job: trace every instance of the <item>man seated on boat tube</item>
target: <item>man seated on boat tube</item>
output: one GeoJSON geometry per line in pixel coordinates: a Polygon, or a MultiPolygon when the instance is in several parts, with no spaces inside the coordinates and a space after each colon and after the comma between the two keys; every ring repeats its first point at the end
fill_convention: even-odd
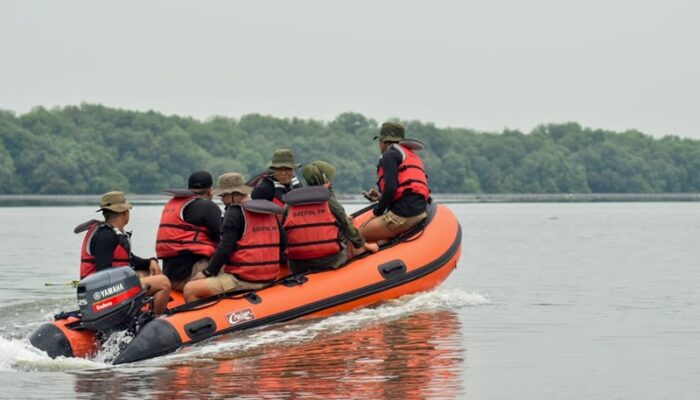
{"type": "Polygon", "coordinates": [[[275,280],[280,270],[281,256],[286,246],[286,238],[278,220],[283,208],[268,200],[245,200],[239,205],[231,204],[225,212],[221,240],[206,269],[198,273],[185,286],[183,292],[186,301],[189,302],[220,293],[237,290],[256,290],[264,287],[269,283],[275,280]]]}
{"type": "Polygon", "coordinates": [[[287,258],[291,273],[297,273],[318,270],[336,269],[345,264],[350,256],[348,242],[356,249],[364,249],[373,252],[378,252],[378,244],[366,242],[347,216],[343,207],[335,197],[331,185],[336,173],[336,167],[324,161],[315,161],[303,167],[302,174],[308,186],[292,190],[287,195],[287,205],[283,217],[283,225],[288,239],[287,258]]]}
{"type": "Polygon", "coordinates": [[[284,208],[285,200],[285,195],[291,190],[303,186],[295,175],[295,170],[302,165],[296,163],[293,152],[288,149],[279,149],[273,154],[272,161],[269,167],[271,173],[264,176],[255,187],[251,195],[251,199],[262,199],[274,202],[284,208]]]}
{"type": "Polygon", "coordinates": [[[213,180],[211,174],[206,171],[195,171],[188,177],[188,190],[178,189],[164,192],[174,196],[165,205],[162,212],[156,240],[156,256],[163,260],[163,267],[165,275],[171,280],[172,285],[175,290],[183,290],[185,283],[206,267],[218,244],[221,233],[221,211],[218,205],[212,201],[213,195],[213,180]]]}
{"type": "MultiPolygon", "coordinates": [[[[91,221],[82,244],[81,253],[80,278],[82,279],[96,272],[112,267],[131,266],[140,276],[141,284],[154,299],[154,314],[162,314],[165,310],[168,302],[171,289],[170,282],[162,272],[156,258],[147,259],[141,258],[131,252],[130,233],[124,230],[129,221],[130,217],[131,204],[127,202],[123,193],[119,191],[105,193],[101,198],[100,209],[104,217],[104,221],[91,221]]],[[[76,232],[81,231],[77,227],[76,232]]]]}
{"type": "Polygon", "coordinates": [[[359,228],[366,241],[381,241],[393,238],[417,225],[427,217],[427,203],[430,198],[430,191],[426,174],[421,159],[414,150],[423,146],[414,146],[420,142],[405,140],[405,130],[402,124],[391,122],[385,122],[381,127],[379,135],[373,138],[379,140],[379,147],[382,154],[377,168],[379,193],[374,189],[364,194],[370,199],[378,202],[373,212],[375,217],[364,224],[359,228]]]}

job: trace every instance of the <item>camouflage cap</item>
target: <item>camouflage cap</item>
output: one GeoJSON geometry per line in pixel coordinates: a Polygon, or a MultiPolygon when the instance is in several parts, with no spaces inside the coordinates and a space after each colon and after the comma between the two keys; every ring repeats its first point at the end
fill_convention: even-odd
{"type": "Polygon", "coordinates": [[[283,167],[295,169],[300,167],[302,165],[296,163],[294,157],[293,152],[288,149],[277,149],[272,158],[272,162],[268,168],[281,168],[283,167]]]}
{"type": "Polygon", "coordinates": [[[302,175],[309,186],[322,185],[328,183],[332,183],[336,174],[336,168],[331,164],[327,162],[318,160],[306,165],[302,170],[302,175]]]}
{"type": "Polygon", "coordinates": [[[373,140],[381,139],[379,141],[393,141],[397,142],[403,140],[405,137],[405,129],[403,125],[399,123],[395,122],[386,122],[382,124],[379,135],[374,137],[373,140]]]}
{"type": "Polygon", "coordinates": [[[126,201],[124,193],[120,191],[112,191],[102,195],[100,205],[100,209],[96,211],[108,210],[119,213],[123,212],[132,208],[132,205],[126,201]]]}
{"type": "Polygon", "coordinates": [[[243,176],[239,173],[231,172],[233,173],[226,173],[218,177],[217,189],[213,190],[215,195],[222,195],[236,192],[244,195],[248,195],[252,192],[252,188],[245,185],[245,180],[243,176]]]}

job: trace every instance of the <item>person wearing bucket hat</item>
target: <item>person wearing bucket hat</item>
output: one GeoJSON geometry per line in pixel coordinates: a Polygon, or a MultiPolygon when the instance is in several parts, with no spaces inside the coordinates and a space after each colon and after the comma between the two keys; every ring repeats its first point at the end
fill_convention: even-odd
{"type": "Polygon", "coordinates": [[[419,224],[427,215],[427,204],[430,199],[430,191],[427,178],[421,158],[415,152],[416,148],[406,143],[404,126],[396,122],[384,122],[381,127],[379,134],[374,139],[379,139],[379,148],[382,154],[377,169],[378,178],[377,183],[379,191],[373,189],[364,193],[367,198],[378,203],[373,211],[375,216],[360,227],[360,232],[367,241],[380,241],[393,238],[419,224]]]}
{"type": "Polygon", "coordinates": [[[303,167],[302,173],[307,186],[290,191],[287,196],[287,207],[283,215],[282,223],[287,233],[289,266],[292,273],[336,269],[345,264],[351,256],[348,241],[356,249],[363,249],[373,252],[378,252],[378,244],[366,242],[347,216],[343,207],[336,198],[332,189],[332,183],[336,174],[336,168],[326,161],[315,161],[303,167]]]}
{"type": "Polygon", "coordinates": [[[102,195],[98,212],[102,212],[105,221],[91,220],[75,229],[76,234],[86,230],[88,231],[82,243],[81,252],[80,279],[82,279],[94,273],[111,267],[130,266],[139,274],[142,285],[147,288],[146,292],[154,297],[154,310],[155,314],[161,314],[165,311],[169,298],[171,287],[168,278],[162,273],[156,258],[146,259],[139,257],[132,253],[130,239],[131,233],[124,230],[129,221],[132,205],[127,201],[123,192],[113,191],[102,195]]]}
{"type": "Polygon", "coordinates": [[[372,139],[375,140],[379,139],[381,143],[382,142],[398,142],[405,139],[405,129],[402,124],[394,122],[386,122],[382,124],[379,135],[376,136],[372,139]]]}
{"type": "Polygon", "coordinates": [[[249,197],[252,191],[251,187],[245,185],[245,179],[240,173],[230,172],[219,176],[218,180],[217,189],[214,190],[214,194],[219,196],[224,204],[226,209],[231,205],[235,204],[239,204],[244,200],[249,197]]]}
{"type": "Polygon", "coordinates": [[[255,290],[263,288],[275,280],[280,271],[282,256],[286,247],[286,237],[277,217],[283,212],[281,207],[271,201],[258,199],[247,199],[238,204],[232,204],[226,210],[222,227],[222,238],[206,269],[195,275],[192,280],[185,285],[183,292],[186,301],[189,302],[217,294],[234,290],[255,290]]]}
{"type": "Polygon", "coordinates": [[[170,279],[175,290],[182,290],[189,280],[208,265],[209,259],[213,254],[219,241],[221,233],[221,210],[217,204],[212,201],[214,192],[212,175],[206,171],[195,171],[189,176],[187,189],[171,189],[164,193],[174,196],[166,204],[163,209],[156,240],[156,256],[163,260],[163,269],[166,276],[170,279]]]}
{"type": "Polygon", "coordinates": [[[253,190],[251,195],[252,199],[262,199],[271,201],[283,207],[285,203],[284,200],[286,193],[293,189],[298,188],[303,186],[295,175],[294,171],[302,165],[296,163],[293,152],[288,149],[277,149],[273,155],[271,164],[269,166],[271,172],[264,175],[253,190]]]}

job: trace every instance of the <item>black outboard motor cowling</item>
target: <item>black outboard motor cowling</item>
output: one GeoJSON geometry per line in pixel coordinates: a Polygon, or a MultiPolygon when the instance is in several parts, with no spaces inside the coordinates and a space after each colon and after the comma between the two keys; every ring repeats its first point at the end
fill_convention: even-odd
{"type": "Polygon", "coordinates": [[[131,267],[112,267],[91,275],[80,281],[77,290],[78,303],[81,314],[81,325],[85,328],[98,331],[106,331],[129,325],[140,311],[144,303],[145,292],[142,287],[138,275],[131,267]]]}

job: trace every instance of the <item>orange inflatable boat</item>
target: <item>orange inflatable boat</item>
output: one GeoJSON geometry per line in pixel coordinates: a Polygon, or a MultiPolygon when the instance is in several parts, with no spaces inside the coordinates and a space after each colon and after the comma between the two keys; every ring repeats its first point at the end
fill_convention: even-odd
{"type": "MultiPolygon", "coordinates": [[[[135,335],[129,344],[119,352],[113,362],[119,364],[142,360],[173,352],[180,348],[215,336],[304,317],[316,317],[351,310],[409,294],[432,289],[445,280],[456,266],[461,253],[461,228],[453,213],[446,206],[432,202],[428,208],[428,217],[422,225],[380,248],[379,252],[354,259],[341,269],[280,277],[273,285],[256,291],[227,293],[184,305],[180,293],[173,293],[169,308],[171,313],[155,318],[140,318],[138,311],[143,304],[138,300],[143,293],[110,277],[115,283],[102,281],[100,289],[90,291],[88,277],[81,282],[89,296],[81,298],[81,286],[78,290],[78,299],[82,311],[57,316],[57,320],[43,325],[30,337],[30,343],[52,356],[89,357],[97,352],[106,333],[100,331],[100,326],[108,326],[111,320],[126,316],[135,335]],[[105,307],[120,307],[117,317],[97,314],[105,307]],[[122,302],[112,301],[118,297],[122,302]]],[[[371,207],[355,213],[354,223],[358,225],[371,216],[371,207]]]]}

